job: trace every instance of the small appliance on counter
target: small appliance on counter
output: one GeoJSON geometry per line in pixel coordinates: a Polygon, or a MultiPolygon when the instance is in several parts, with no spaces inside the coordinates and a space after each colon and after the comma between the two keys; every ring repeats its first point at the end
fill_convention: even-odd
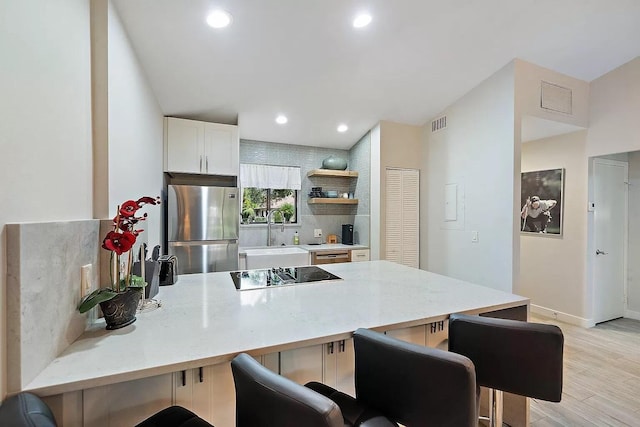
{"type": "Polygon", "coordinates": [[[343,224],[342,227],[342,244],[348,245],[352,245],[354,244],[353,237],[353,224],[343,224]]]}
{"type": "Polygon", "coordinates": [[[157,258],[160,265],[159,282],[159,286],[171,285],[175,284],[178,279],[178,274],[177,257],[173,255],[164,255],[157,258]]]}
{"type": "Polygon", "coordinates": [[[338,239],[337,235],[333,234],[329,234],[327,237],[327,243],[330,244],[334,244],[338,243],[338,239]]]}

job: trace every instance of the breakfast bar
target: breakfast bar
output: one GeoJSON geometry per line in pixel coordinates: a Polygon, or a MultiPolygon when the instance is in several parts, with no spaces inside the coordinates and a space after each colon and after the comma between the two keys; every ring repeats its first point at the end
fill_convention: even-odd
{"type": "MultiPolygon", "coordinates": [[[[136,323],[119,330],[106,332],[103,321],[97,321],[23,389],[46,397],[62,425],[117,425],[115,411],[129,422],[141,419],[164,405],[179,404],[189,407],[218,427],[233,426],[233,386],[227,364],[237,353],[246,352],[281,374],[302,382],[307,372],[314,372],[313,361],[323,364],[317,371],[321,381],[337,377],[335,373],[327,374],[328,357],[321,352],[328,345],[349,340],[356,328],[368,328],[379,331],[409,331],[413,328],[421,328],[429,334],[427,325],[445,321],[450,313],[486,314],[527,320],[529,300],[519,296],[386,261],[364,262],[321,266],[332,275],[330,280],[237,291],[229,272],[183,275],[175,285],[162,288],[158,296],[163,305],[157,310],[139,314],[136,323]],[[314,360],[316,348],[321,350],[314,360]]],[[[517,418],[527,420],[527,404],[514,409],[517,418]]]]}

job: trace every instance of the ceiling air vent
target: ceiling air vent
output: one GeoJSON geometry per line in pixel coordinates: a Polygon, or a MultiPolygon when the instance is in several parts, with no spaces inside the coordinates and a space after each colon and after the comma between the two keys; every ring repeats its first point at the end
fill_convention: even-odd
{"type": "Polygon", "coordinates": [[[544,109],[567,114],[572,114],[572,90],[561,86],[543,81],[541,81],[541,91],[540,106],[544,109]]]}
{"type": "Polygon", "coordinates": [[[432,121],[431,126],[432,124],[432,133],[435,132],[439,131],[446,128],[447,126],[447,116],[443,116],[439,118],[432,121]]]}

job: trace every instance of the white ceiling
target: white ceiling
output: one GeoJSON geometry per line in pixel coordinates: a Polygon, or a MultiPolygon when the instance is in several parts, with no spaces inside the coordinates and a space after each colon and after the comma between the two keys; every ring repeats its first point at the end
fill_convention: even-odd
{"type": "Polygon", "coordinates": [[[241,138],[275,142],[342,148],[349,148],[381,119],[421,126],[475,86],[516,57],[580,79],[589,81],[640,55],[640,0],[288,0],[113,0],[165,115],[239,124],[241,138]],[[205,22],[207,12],[216,8],[222,8],[233,14],[233,25],[223,30],[209,28],[205,22]],[[351,22],[356,12],[367,10],[374,18],[367,28],[353,29],[351,22]],[[290,120],[284,127],[275,123],[274,118],[283,112],[290,120]],[[342,135],[335,131],[338,123],[346,123],[350,129],[342,135]]]}

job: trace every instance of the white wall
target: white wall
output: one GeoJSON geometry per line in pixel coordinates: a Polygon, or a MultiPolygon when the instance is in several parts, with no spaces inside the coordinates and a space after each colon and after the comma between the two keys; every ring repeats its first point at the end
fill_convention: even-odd
{"type": "Polygon", "coordinates": [[[421,200],[421,268],[505,291],[511,291],[513,283],[517,278],[517,265],[519,257],[516,217],[515,188],[520,170],[519,160],[520,152],[514,141],[514,63],[512,62],[497,72],[443,112],[447,117],[447,129],[432,134],[430,121],[424,128],[424,149],[422,170],[429,176],[422,179],[421,200]],[[444,222],[444,187],[451,183],[458,184],[458,221],[444,222]],[[472,231],[478,231],[479,243],[472,243],[472,231]]]}
{"type": "Polygon", "coordinates": [[[590,311],[586,288],[587,198],[588,163],[585,155],[587,130],[529,142],[522,145],[522,158],[521,167],[523,172],[559,168],[565,168],[563,199],[563,237],[550,237],[527,234],[521,236],[520,280],[518,286],[514,288],[515,293],[531,298],[533,310],[548,315],[558,312],[558,318],[570,321],[575,324],[587,324],[590,311]]]}
{"type": "MultiPolygon", "coordinates": [[[[115,9],[109,1],[108,18],[108,88],[109,206],[109,217],[115,216],[117,205],[129,199],[136,199],[142,196],[160,196],[162,185],[163,115],[134,52],[115,9]]],[[[142,241],[147,240],[151,246],[160,243],[161,216],[161,208],[150,206],[144,209],[148,214],[148,220],[140,226],[146,230],[146,238],[142,236],[142,241]]]]}
{"type": "Polygon", "coordinates": [[[631,61],[591,82],[590,105],[590,122],[587,140],[587,156],[591,157],[601,155],[634,151],[640,150],[640,121],[637,116],[640,109],[640,57],[631,61]]]}
{"type": "Polygon", "coordinates": [[[527,115],[580,127],[587,128],[589,121],[589,83],[536,65],[522,60],[515,60],[516,68],[516,99],[518,114],[515,121],[520,122],[520,117],[527,115]],[[566,114],[541,108],[541,85],[542,81],[570,89],[572,96],[572,114],[566,114]]]}
{"type": "MultiPolygon", "coordinates": [[[[587,136],[586,157],[604,157],[616,153],[634,152],[640,150],[640,120],[638,120],[638,111],[640,111],[640,56],[633,60],[598,78],[591,82],[590,93],[590,124],[587,136]]],[[[629,289],[629,310],[638,313],[638,286],[636,279],[632,276],[635,272],[633,254],[637,253],[636,243],[634,239],[635,229],[632,224],[634,220],[634,212],[630,206],[629,218],[630,222],[629,236],[630,236],[628,259],[629,271],[628,285],[629,289]]],[[[592,241],[593,215],[588,215],[588,251],[591,252],[592,241]]],[[[587,298],[592,299],[593,283],[590,276],[587,276],[587,298]]],[[[634,187],[630,187],[630,203],[633,203],[631,198],[634,193],[634,187]]],[[[592,266],[588,259],[587,266],[587,271],[592,271],[592,266]]],[[[630,178],[632,172],[630,164],[630,178]]]]}
{"type": "Polygon", "coordinates": [[[640,320],[640,263],[636,262],[640,257],[640,223],[637,219],[640,211],[640,152],[633,152],[628,154],[629,174],[629,210],[628,239],[628,284],[627,297],[628,295],[627,315],[640,320]]]}
{"type": "Polygon", "coordinates": [[[0,198],[3,202],[0,211],[1,242],[0,253],[0,322],[2,341],[0,360],[0,397],[5,397],[6,387],[5,278],[6,271],[5,224],[9,222],[84,219],[92,217],[91,97],[89,25],[89,3],[85,0],[24,0],[0,3],[0,51],[3,55],[0,70],[0,136],[0,198]]]}

